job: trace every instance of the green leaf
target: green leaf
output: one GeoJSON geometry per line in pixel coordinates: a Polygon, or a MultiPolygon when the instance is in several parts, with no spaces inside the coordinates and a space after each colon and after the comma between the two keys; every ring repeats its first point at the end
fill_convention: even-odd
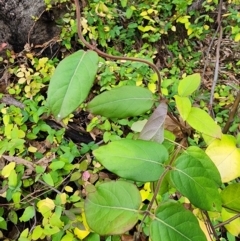
{"type": "Polygon", "coordinates": [[[184,153],[178,157],[175,163],[175,167],[171,170],[170,175],[171,179],[175,186],[182,194],[188,198],[193,205],[202,209],[210,211],[221,211],[221,200],[220,195],[218,191],[218,187],[221,183],[220,175],[216,167],[207,155],[199,148],[195,147],[191,147],[184,153]]]}
{"type": "Polygon", "coordinates": [[[48,90],[47,104],[56,119],[60,120],[64,118],[74,111],[87,97],[94,81],[97,72],[98,66],[98,55],[93,51],[86,51],[80,50],[62,60],[56,69],[51,79],[48,90]]]}
{"type": "Polygon", "coordinates": [[[26,222],[28,221],[35,216],[35,210],[33,206],[28,206],[30,207],[27,207],[24,211],[22,215],[19,219],[21,222],[26,222]]]}
{"type": "Polygon", "coordinates": [[[94,233],[90,233],[84,240],[85,241],[100,241],[100,236],[98,234],[94,233]]]}
{"type": "Polygon", "coordinates": [[[145,182],[154,181],[158,180],[160,176],[164,170],[164,162],[166,162],[168,158],[168,153],[165,147],[159,143],[141,140],[133,140],[123,139],[121,140],[112,142],[106,145],[99,148],[93,152],[94,155],[99,162],[109,170],[114,173],[121,177],[132,180],[137,181],[145,182]]]}
{"type": "Polygon", "coordinates": [[[181,241],[207,241],[206,237],[200,227],[197,219],[191,212],[187,210],[181,205],[177,203],[173,202],[167,202],[162,204],[157,208],[154,221],[150,225],[150,236],[152,241],[168,241],[172,240],[181,241]]]}
{"type": "Polygon", "coordinates": [[[193,107],[192,107],[190,112],[186,120],[188,124],[196,130],[206,135],[216,138],[220,139],[222,134],[220,126],[218,126],[210,116],[203,110],[199,108],[193,107]]]}
{"type": "Polygon", "coordinates": [[[34,229],[32,235],[32,240],[37,240],[41,237],[44,232],[44,231],[40,225],[37,225],[34,229]]]}
{"type": "Polygon", "coordinates": [[[44,173],[42,176],[42,178],[48,185],[53,186],[54,186],[54,183],[52,177],[49,173],[44,173]]]}
{"type": "Polygon", "coordinates": [[[7,223],[1,216],[0,219],[0,230],[3,229],[3,230],[7,230],[7,223]]]}
{"type": "Polygon", "coordinates": [[[9,187],[12,187],[13,188],[17,186],[18,182],[18,178],[17,174],[15,170],[12,170],[10,173],[9,177],[8,178],[8,183],[9,187]]]}
{"type": "Polygon", "coordinates": [[[60,160],[59,161],[55,161],[51,163],[49,167],[54,171],[60,169],[61,169],[65,166],[65,162],[60,160]]]}
{"type": "Polygon", "coordinates": [[[178,92],[179,96],[186,97],[190,95],[199,87],[201,79],[201,77],[199,73],[195,73],[197,74],[193,74],[189,76],[188,76],[181,80],[178,86],[178,92]]]}
{"type": "Polygon", "coordinates": [[[138,211],[140,207],[141,203],[141,198],[140,194],[138,190],[133,184],[123,181],[109,182],[103,183],[97,186],[96,191],[88,194],[86,199],[84,208],[87,222],[89,226],[92,230],[100,235],[120,234],[124,233],[129,230],[135,225],[138,220],[138,211]]]}
{"type": "Polygon", "coordinates": [[[162,101],[150,117],[149,119],[142,130],[138,139],[157,141],[155,142],[162,143],[164,139],[164,124],[167,113],[168,108],[166,103],[162,101]]]}
{"type": "Polygon", "coordinates": [[[10,221],[16,225],[18,222],[18,217],[17,213],[13,210],[12,210],[8,213],[8,217],[10,221]]]}
{"type": "Polygon", "coordinates": [[[240,212],[240,183],[234,183],[229,185],[221,192],[221,194],[222,202],[225,207],[237,211],[235,212],[240,212]]]}
{"type": "Polygon", "coordinates": [[[191,110],[191,102],[188,97],[183,97],[176,95],[174,97],[176,102],[176,106],[180,114],[180,115],[184,121],[186,120],[191,110]]]}
{"type": "Polygon", "coordinates": [[[147,111],[152,107],[153,103],[153,97],[151,92],[147,89],[141,87],[133,86],[121,86],[123,87],[118,87],[105,92],[97,96],[89,103],[87,107],[90,112],[96,115],[101,115],[110,118],[123,118],[141,115],[147,111]]]}

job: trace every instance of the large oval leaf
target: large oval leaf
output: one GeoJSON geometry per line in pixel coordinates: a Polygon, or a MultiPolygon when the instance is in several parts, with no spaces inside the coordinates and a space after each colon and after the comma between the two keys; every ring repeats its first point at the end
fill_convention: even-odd
{"type": "Polygon", "coordinates": [[[229,135],[223,135],[221,140],[215,140],[210,144],[206,150],[207,155],[210,157],[217,167],[221,175],[222,181],[223,182],[228,182],[240,176],[240,150],[236,145],[236,140],[233,136],[229,135]]]}
{"type": "Polygon", "coordinates": [[[60,120],[64,118],[74,111],[87,97],[94,81],[97,72],[98,66],[98,55],[93,51],[86,51],[80,50],[62,60],[56,69],[50,81],[48,91],[47,104],[52,112],[56,119],[60,120]]]}
{"type": "Polygon", "coordinates": [[[157,208],[156,213],[156,217],[154,221],[150,225],[150,236],[152,241],[207,241],[206,237],[200,227],[197,219],[191,212],[187,210],[181,205],[177,203],[173,202],[167,202],[162,204],[157,208]]]}
{"type": "Polygon", "coordinates": [[[162,143],[164,139],[164,122],[167,115],[167,112],[168,108],[166,103],[162,101],[150,117],[149,119],[142,130],[140,134],[139,139],[148,140],[152,140],[157,142],[162,143]]]}
{"type": "Polygon", "coordinates": [[[171,171],[170,175],[171,179],[178,191],[188,198],[193,205],[202,209],[212,211],[217,211],[221,210],[221,199],[220,195],[218,191],[218,187],[221,183],[220,175],[216,167],[207,155],[199,148],[195,147],[191,147],[187,152],[178,157],[176,161],[175,166],[171,171]]]}
{"type": "Polygon", "coordinates": [[[190,111],[186,120],[188,124],[196,130],[206,135],[216,138],[221,138],[222,133],[221,130],[220,126],[218,126],[210,116],[203,110],[199,108],[193,107],[192,106],[191,111],[190,111]]]}
{"type": "Polygon", "coordinates": [[[87,222],[90,228],[95,232],[101,235],[120,234],[124,233],[129,230],[135,225],[138,220],[138,211],[140,207],[141,203],[141,198],[140,194],[138,190],[133,184],[122,181],[118,181],[114,182],[103,183],[97,186],[96,191],[88,194],[86,199],[84,208],[87,222]]]}
{"type": "Polygon", "coordinates": [[[153,97],[151,92],[147,89],[141,87],[133,86],[121,86],[123,87],[118,87],[111,90],[103,93],[97,96],[89,103],[87,107],[91,113],[101,115],[110,118],[123,118],[141,115],[147,111],[152,107],[153,103],[153,97]]]}
{"type": "Polygon", "coordinates": [[[164,170],[164,164],[168,158],[168,153],[165,147],[159,143],[146,141],[142,140],[132,140],[122,139],[124,140],[115,141],[108,144],[99,148],[93,152],[94,155],[99,162],[109,170],[114,173],[121,177],[132,180],[137,181],[145,182],[154,181],[158,180],[160,176],[164,170]]]}

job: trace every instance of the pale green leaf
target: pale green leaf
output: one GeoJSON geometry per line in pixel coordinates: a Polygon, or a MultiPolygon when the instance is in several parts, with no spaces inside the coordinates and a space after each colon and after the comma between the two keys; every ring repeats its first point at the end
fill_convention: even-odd
{"type": "Polygon", "coordinates": [[[210,157],[217,167],[220,173],[222,180],[222,182],[228,182],[240,176],[240,148],[236,148],[236,140],[233,136],[229,135],[223,135],[221,140],[215,140],[210,144],[206,150],[207,155],[210,157]]]}
{"type": "Polygon", "coordinates": [[[93,152],[94,155],[99,162],[109,170],[114,173],[121,177],[132,180],[137,181],[145,182],[158,180],[160,176],[164,170],[164,164],[168,158],[168,153],[165,147],[159,143],[141,140],[133,140],[123,139],[121,140],[112,142],[104,146],[100,147],[93,152]]]}
{"type": "Polygon", "coordinates": [[[180,115],[184,121],[186,120],[191,110],[191,102],[188,97],[180,97],[182,96],[175,95],[174,97],[176,102],[176,106],[178,110],[180,115]]]}
{"type": "Polygon", "coordinates": [[[191,147],[188,151],[180,155],[174,163],[174,167],[171,171],[170,176],[172,181],[174,185],[178,191],[189,199],[192,204],[199,208],[210,211],[217,211],[221,210],[221,199],[220,195],[218,191],[218,187],[221,183],[220,176],[216,167],[213,163],[203,151],[199,148],[195,147],[191,147]]]}
{"type": "Polygon", "coordinates": [[[199,86],[200,85],[201,77],[199,73],[195,73],[195,74],[190,75],[181,80],[178,86],[178,92],[179,96],[186,97],[192,94],[199,86]]]}
{"type": "Polygon", "coordinates": [[[93,51],[86,51],[80,50],[65,58],[60,63],[57,67],[50,81],[48,91],[47,104],[56,119],[60,120],[64,118],[74,111],[87,97],[92,86],[97,72],[98,66],[98,55],[93,51]]]}
{"type": "Polygon", "coordinates": [[[43,228],[39,225],[37,225],[33,230],[32,236],[32,240],[37,240],[42,236],[43,232],[43,228]]]}
{"type": "Polygon", "coordinates": [[[28,206],[30,207],[27,207],[24,211],[22,215],[19,219],[21,222],[26,222],[28,221],[35,216],[35,210],[33,206],[28,206]]]}
{"type": "Polygon", "coordinates": [[[154,220],[150,225],[150,236],[152,241],[207,241],[206,237],[200,227],[197,219],[191,212],[187,210],[181,205],[177,203],[173,202],[167,202],[160,205],[156,211],[156,216],[154,220]]]}
{"type": "Polygon", "coordinates": [[[18,176],[15,170],[12,170],[10,173],[9,177],[8,178],[8,183],[9,187],[13,187],[12,188],[17,186],[18,182],[18,176]]]}
{"type": "Polygon", "coordinates": [[[14,171],[14,169],[16,165],[16,163],[14,162],[10,162],[8,165],[4,166],[1,172],[1,175],[5,178],[9,177],[10,174],[13,169],[14,171]]]}
{"type": "Polygon", "coordinates": [[[44,173],[42,176],[42,178],[48,185],[53,186],[54,186],[54,183],[52,178],[50,174],[51,173],[44,173]]]}
{"type": "Polygon", "coordinates": [[[123,118],[141,115],[147,111],[151,108],[154,102],[152,94],[150,91],[144,88],[135,86],[121,86],[123,87],[118,87],[105,92],[97,96],[89,103],[87,107],[90,112],[96,115],[101,115],[110,118],[123,118]]]}
{"type": "Polygon", "coordinates": [[[138,220],[138,211],[140,207],[141,203],[141,197],[139,192],[137,188],[133,184],[123,181],[113,181],[109,182],[103,183],[96,187],[96,191],[88,194],[86,199],[84,208],[87,222],[90,228],[95,232],[101,235],[118,234],[124,233],[129,230],[135,225],[138,220]]]}
{"type": "Polygon", "coordinates": [[[240,183],[233,183],[229,185],[228,185],[221,193],[222,202],[224,206],[225,207],[229,208],[236,211],[236,212],[240,212],[240,183]]]}
{"type": "Polygon", "coordinates": [[[210,116],[210,115],[203,110],[201,109],[196,107],[192,107],[190,112],[186,120],[189,125],[196,130],[208,136],[210,136],[216,138],[221,138],[222,133],[221,130],[220,126],[218,126],[210,116]]]}

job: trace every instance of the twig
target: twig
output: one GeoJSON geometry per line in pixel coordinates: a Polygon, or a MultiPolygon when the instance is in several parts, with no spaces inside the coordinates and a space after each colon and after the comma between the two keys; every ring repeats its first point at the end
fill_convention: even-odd
{"type": "Polygon", "coordinates": [[[203,211],[203,212],[205,215],[207,219],[207,222],[211,229],[216,241],[219,241],[219,239],[214,227],[211,221],[207,211],[203,211]]]}
{"type": "Polygon", "coordinates": [[[96,53],[104,58],[115,60],[122,60],[139,62],[144,63],[151,67],[156,73],[158,78],[158,92],[160,96],[160,99],[162,99],[161,88],[161,76],[159,71],[156,65],[146,60],[139,58],[130,57],[120,56],[111,55],[104,52],[100,50],[95,46],[94,46],[87,42],[83,36],[81,26],[81,11],[80,6],[78,0],[74,0],[75,2],[76,10],[77,26],[78,36],[81,41],[87,48],[96,52],[96,53]]]}
{"type": "Polygon", "coordinates": [[[235,116],[238,109],[238,108],[240,101],[240,91],[239,91],[235,100],[229,114],[229,117],[223,129],[222,133],[226,134],[228,131],[232,122],[233,122],[235,116]]]}
{"type": "Polygon", "coordinates": [[[227,224],[228,224],[236,219],[240,217],[240,213],[237,214],[229,219],[221,223],[214,226],[214,229],[216,229],[220,227],[225,226],[227,224]]]}
{"type": "Polygon", "coordinates": [[[211,90],[211,94],[209,104],[209,110],[212,116],[214,116],[213,110],[212,109],[214,97],[214,93],[216,84],[218,79],[219,67],[220,52],[220,48],[222,37],[223,29],[222,31],[221,20],[221,16],[222,4],[223,0],[220,0],[219,6],[218,13],[217,21],[219,30],[219,36],[217,44],[216,53],[216,57],[215,68],[214,77],[211,90]]]}

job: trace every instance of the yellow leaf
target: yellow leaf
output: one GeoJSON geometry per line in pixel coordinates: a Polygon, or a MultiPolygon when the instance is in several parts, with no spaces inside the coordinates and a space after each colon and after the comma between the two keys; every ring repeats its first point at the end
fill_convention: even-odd
{"type": "Polygon", "coordinates": [[[29,148],[28,146],[28,151],[32,153],[34,153],[38,150],[37,149],[36,147],[30,146],[29,148]]]}
{"type": "Polygon", "coordinates": [[[172,26],[171,29],[173,32],[176,32],[176,26],[172,26]]]}
{"type": "Polygon", "coordinates": [[[140,194],[142,198],[142,201],[147,200],[150,196],[151,193],[150,182],[146,182],[148,183],[145,183],[144,188],[140,190],[140,194]]]}
{"type": "Polygon", "coordinates": [[[73,188],[69,186],[67,186],[64,188],[66,192],[73,192],[73,188]]]}
{"type": "Polygon", "coordinates": [[[148,89],[153,93],[157,92],[156,91],[156,84],[152,83],[149,83],[148,85],[148,89]]]}
{"type": "Polygon", "coordinates": [[[74,228],[74,234],[81,240],[82,240],[86,237],[87,237],[90,232],[91,231],[85,230],[81,230],[77,228],[74,228]]]}
{"type": "Polygon", "coordinates": [[[144,16],[148,15],[147,11],[143,11],[140,15],[140,16],[144,16]]]}
{"type": "Polygon", "coordinates": [[[177,22],[184,23],[186,23],[190,21],[188,19],[191,17],[187,15],[185,16],[179,17],[177,20],[177,22]]]}
{"type": "Polygon", "coordinates": [[[233,136],[229,135],[223,135],[221,139],[221,140],[216,139],[210,144],[206,150],[206,154],[210,157],[217,167],[219,171],[221,176],[222,182],[228,182],[240,176],[240,149],[236,147],[236,140],[233,136]]]}
{"type": "Polygon", "coordinates": [[[21,78],[25,76],[24,72],[19,72],[15,75],[20,78],[21,78]]]}
{"type": "Polygon", "coordinates": [[[67,196],[66,193],[60,193],[62,194],[58,194],[60,195],[61,203],[62,204],[64,204],[62,205],[66,204],[67,200],[67,196]]]}
{"type": "Polygon", "coordinates": [[[207,30],[209,29],[209,25],[204,25],[204,29],[207,30]]]}
{"type": "Polygon", "coordinates": [[[236,34],[236,35],[234,39],[234,41],[238,42],[239,40],[240,42],[240,33],[236,34]]]}
{"type": "MultiPolygon", "coordinates": [[[[225,227],[229,233],[230,233],[235,236],[238,236],[240,233],[240,218],[238,218],[232,221],[228,224],[225,225],[225,227]]],[[[225,208],[222,208],[222,220],[223,222],[228,220],[237,214],[237,213],[228,212],[225,208]]]]}
{"type": "Polygon", "coordinates": [[[5,178],[9,177],[10,174],[13,169],[14,171],[14,169],[16,165],[16,163],[14,162],[12,162],[10,163],[3,168],[2,171],[1,175],[5,178]]]}
{"type": "Polygon", "coordinates": [[[50,217],[52,213],[51,211],[55,208],[55,204],[54,204],[53,200],[52,200],[48,198],[41,200],[37,203],[38,210],[43,216],[47,218],[48,217],[50,217]]]}
{"type": "Polygon", "coordinates": [[[26,78],[23,77],[19,79],[18,82],[20,84],[24,84],[26,82],[26,78]]]}

